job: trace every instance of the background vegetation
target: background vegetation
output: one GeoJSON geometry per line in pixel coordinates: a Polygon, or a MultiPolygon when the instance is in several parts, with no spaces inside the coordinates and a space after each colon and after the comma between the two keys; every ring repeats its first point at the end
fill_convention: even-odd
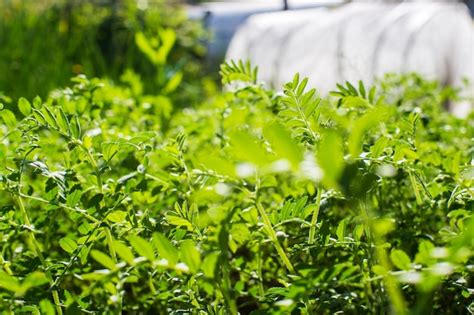
{"type": "Polygon", "coordinates": [[[45,96],[53,89],[66,86],[72,76],[83,74],[93,77],[105,77],[116,81],[127,80],[126,70],[132,70],[143,79],[145,92],[155,91],[170,81],[175,82],[184,78],[183,87],[187,95],[197,93],[195,80],[202,75],[202,59],[205,53],[202,41],[206,36],[199,23],[187,20],[185,13],[178,1],[95,0],[61,1],[7,0],[0,3],[0,36],[2,43],[0,54],[0,91],[12,98],[24,97],[45,96]],[[173,54],[168,53],[173,47],[173,54]]]}

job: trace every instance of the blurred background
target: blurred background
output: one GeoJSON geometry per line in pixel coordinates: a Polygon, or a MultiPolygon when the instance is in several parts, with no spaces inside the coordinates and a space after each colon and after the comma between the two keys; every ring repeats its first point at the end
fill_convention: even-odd
{"type": "Polygon", "coordinates": [[[208,34],[204,29],[200,20],[189,20],[185,2],[177,0],[162,1],[128,0],[0,0],[0,90],[3,95],[15,98],[22,96],[31,98],[37,95],[44,96],[54,88],[68,85],[72,76],[83,74],[92,77],[105,77],[115,81],[125,80],[134,74],[138,74],[143,80],[148,91],[152,92],[171,79],[190,83],[201,72],[205,58],[208,34]],[[161,56],[157,59],[152,56],[155,52],[161,56]]]}
{"type": "MultiPolygon", "coordinates": [[[[324,1],[302,0],[201,1],[195,0],[31,0],[1,0],[0,5],[0,98],[10,98],[44,96],[55,88],[68,85],[70,78],[80,73],[93,77],[102,77],[118,82],[132,82],[134,77],[141,78],[145,92],[150,93],[165,89],[172,94],[178,85],[193,97],[210,88],[208,83],[217,77],[218,66],[229,53],[228,48],[237,31],[253,33],[248,24],[249,17],[275,13],[285,10],[303,12],[320,8],[333,9],[346,6],[350,2],[358,2],[364,5],[376,4],[380,2],[397,3],[404,1],[352,1],[334,0],[324,1]],[[208,85],[202,90],[202,84],[208,85]],[[242,30],[247,23],[247,30],[242,30]]],[[[286,19],[279,21],[279,15],[271,23],[278,25],[284,33],[286,19]]],[[[458,1],[453,0],[446,3],[464,2],[474,13],[474,0],[458,1]]],[[[315,54],[306,54],[304,58],[316,58],[315,54]]],[[[262,49],[273,50],[271,44],[262,49]]],[[[265,33],[260,33],[261,39],[265,38],[265,33]]],[[[240,54],[230,52],[231,57],[240,54]]]]}

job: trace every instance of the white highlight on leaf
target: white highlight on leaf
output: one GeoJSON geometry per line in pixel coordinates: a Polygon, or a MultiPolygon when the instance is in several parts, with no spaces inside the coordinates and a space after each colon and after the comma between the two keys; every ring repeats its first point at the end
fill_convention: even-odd
{"type": "Polygon", "coordinates": [[[145,257],[139,256],[141,257],[138,257],[133,260],[134,264],[137,264],[143,262],[147,260],[147,258],[145,257]]]}
{"type": "Polygon", "coordinates": [[[277,231],[276,234],[277,237],[286,237],[284,238],[288,237],[288,234],[284,233],[286,232],[281,231],[277,231]]]}
{"type": "Polygon", "coordinates": [[[467,284],[467,280],[463,277],[459,278],[457,281],[456,279],[456,283],[457,283],[462,285],[467,284]]]}
{"type": "Polygon", "coordinates": [[[277,172],[285,172],[290,170],[291,169],[291,165],[289,161],[285,159],[281,159],[272,163],[271,168],[272,171],[277,172]]]}
{"type": "Polygon", "coordinates": [[[226,196],[230,194],[231,189],[227,184],[220,182],[214,186],[216,193],[222,196],[226,196]]]}
{"type": "Polygon", "coordinates": [[[303,161],[300,165],[300,171],[302,172],[303,176],[307,178],[316,182],[318,182],[322,179],[324,174],[322,169],[318,166],[314,157],[311,153],[306,153],[303,161]]]}
{"type": "Polygon", "coordinates": [[[255,166],[253,164],[249,163],[241,163],[236,166],[236,172],[239,177],[244,178],[249,177],[255,174],[256,170],[255,166]]]}
{"type": "Polygon", "coordinates": [[[102,130],[99,128],[96,128],[89,130],[86,132],[85,133],[86,136],[94,137],[95,136],[102,134],[102,130]]]}
{"type": "Polygon", "coordinates": [[[142,175],[145,171],[145,166],[143,164],[139,164],[137,167],[137,172],[142,173],[142,175]]]}
{"type": "Polygon", "coordinates": [[[148,0],[138,0],[137,3],[137,8],[141,10],[146,10],[148,7],[148,0]]]}
{"type": "Polygon", "coordinates": [[[110,274],[111,271],[108,269],[101,269],[94,271],[94,273],[103,275],[107,275],[110,274]]]}
{"type": "Polygon", "coordinates": [[[284,307],[288,307],[290,306],[295,302],[291,299],[285,299],[283,300],[278,301],[274,304],[277,306],[284,307]]]}
{"type": "Polygon", "coordinates": [[[112,295],[110,298],[111,302],[116,303],[117,303],[119,299],[117,295],[112,295]]]}
{"type": "Polygon", "coordinates": [[[432,269],[433,273],[441,276],[445,276],[450,274],[452,273],[454,268],[453,268],[452,264],[451,264],[447,262],[442,262],[434,265],[432,269]]]}
{"type": "Polygon", "coordinates": [[[175,268],[176,270],[181,271],[187,273],[189,272],[189,267],[184,263],[182,262],[177,264],[176,263],[175,268]]]}
{"type": "Polygon", "coordinates": [[[163,258],[158,261],[156,263],[157,266],[166,267],[169,265],[169,261],[166,259],[163,258]]]}
{"type": "Polygon", "coordinates": [[[405,283],[409,283],[414,284],[419,283],[422,279],[421,273],[414,271],[409,271],[398,276],[399,281],[405,283]]]}
{"type": "Polygon", "coordinates": [[[386,177],[392,177],[396,175],[397,173],[397,172],[396,168],[389,164],[384,164],[377,167],[377,173],[379,176],[386,177]]]}
{"type": "Polygon", "coordinates": [[[444,258],[448,256],[448,250],[444,247],[436,247],[432,249],[431,253],[431,257],[436,258],[444,258]]]}

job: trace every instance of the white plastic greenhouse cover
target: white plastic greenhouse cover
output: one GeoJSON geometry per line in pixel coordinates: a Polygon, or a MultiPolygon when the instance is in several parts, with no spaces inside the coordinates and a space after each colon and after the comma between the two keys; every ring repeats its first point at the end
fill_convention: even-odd
{"type": "MultiPolygon", "coordinates": [[[[439,3],[411,2],[395,4],[361,1],[341,6],[334,9],[324,8],[261,14],[250,17],[234,36],[229,47],[226,58],[237,60],[250,60],[252,64],[259,66],[259,78],[277,89],[290,80],[296,71],[310,79],[310,83],[323,95],[334,89],[336,83],[348,81],[356,82],[360,79],[369,85],[375,78],[391,72],[396,73],[417,72],[448,85],[460,87],[465,77],[471,82],[467,92],[474,95],[474,26],[466,7],[455,3],[439,3]]],[[[451,108],[453,113],[459,116],[466,116],[473,108],[472,102],[453,104],[451,108]]]]}

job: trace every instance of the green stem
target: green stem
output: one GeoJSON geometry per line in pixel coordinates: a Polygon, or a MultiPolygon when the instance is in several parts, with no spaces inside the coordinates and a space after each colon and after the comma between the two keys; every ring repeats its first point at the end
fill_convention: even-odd
{"type": "Polygon", "coordinates": [[[310,229],[309,234],[309,238],[308,242],[310,245],[314,243],[315,234],[316,230],[316,225],[320,209],[321,201],[321,196],[323,192],[322,188],[318,188],[317,193],[316,207],[315,207],[311,221],[310,229]]]}
{"type": "MultiPolygon", "coordinates": [[[[95,218],[89,214],[85,211],[87,210],[70,207],[64,204],[60,203],[56,205],[64,209],[78,213],[82,215],[86,218],[95,223],[97,223],[100,221],[95,218]]],[[[32,196],[27,195],[20,193],[19,196],[23,198],[29,199],[43,203],[47,204],[51,204],[51,201],[44,199],[32,196]]]]}
{"type": "Polygon", "coordinates": [[[373,221],[367,208],[367,203],[363,201],[360,201],[360,208],[366,225],[369,231],[368,236],[371,237],[375,247],[375,253],[380,266],[384,269],[383,279],[389,298],[396,314],[401,315],[407,314],[407,307],[402,293],[398,285],[396,278],[390,273],[391,265],[386,251],[384,247],[385,240],[383,235],[377,232],[374,226],[373,221]]]}
{"type": "Polygon", "coordinates": [[[308,122],[308,119],[305,114],[303,109],[302,108],[301,100],[300,97],[299,97],[293,93],[293,97],[295,101],[297,106],[296,107],[299,114],[304,123],[306,128],[308,132],[316,143],[318,139],[316,134],[313,130],[311,126],[310,122],[308,122]]]}
{"type": "Polygon", "coordinates": [[[0,254],[0,263],[5,271],[11,276],[12,274],[13,276],[13,274],[10,268],[9,267],[10,262],[9,264],[9,262],[4,260],[4,258],[2,254],[0,254]]]}
{"type": "Polygon", "coordinates": [[[231,288],[231,283],[229,271],[229,267],[226,265],[223,269],[222,283],[223,287],[222,289],[221,287],[221,292],[224,298],[225,303],[227,307],[228,311],[231,315],[238,315],[238,312],[236,304],[234,299],[230,296],[231,288]]]}
{"type": "Polygon", "coordinates": [[[260,243],[258,246],[257,261],[257,272],[259,283],[259,293],[261,298],[263,298],[265,294],[265,292],[263,284],[263,276],[262,267],[263,263],[262,258],[262,253],[261,247],[260,243]]]}
{"type": "MultiPolygon", "coordinates": [[[[62,310],[58,292],[54,287],[54,281],[50,272],[49,272],[47,264],[40,247],[38,241],[37,241],[33,231],[27,227],[27,232],[36,255],[39,259],[42,265],[49,282],[52,289],[52,296],[56,307],[56,311],[58,315],[62,315],[62,310]]],[[[15,195],[14,198],[19,207],[21,213],[22,213],[24,220],[24,224],[30,228],[31,224],[28,214],[21,198],[17,195],[15,195]]]]}
{"type": "Polygon", "coordinates": [[[273,228],[269,218],[262,206],[259,202],[256,202],[256,206],[263,221],[268,235],[274,244],[275,247],[279,255],[281,260],[282,260],[286,267],[292,274],[296,274],[296,272],[288,257],[285,252],[277,238],[275,230],[273,228]]]}
{"type": "Polygon", "coordinates": [[[113,243],[113,238],[111,233],[110,228],[106,227],[104,229],[109,250],[111,256],[115,264],[116,262],[117,264],[117,259],[116,254],[115,247],[113,243]]]}
{"type": "Polygon", "coordinates": [[[409,176],[411,184],[414,190],[415,195],[417,203],[417,204],[421,205],[423,202],[416,180],[412,172],[409,172],[409,176]]]}
{"type": "Polygon", "coordinates": [[[98,188],[99,188],[99,192],[102,193],[103,191],[103,186],[99,168],[98,169],[97,163],[91,153],[88,148],[87,149],[84,145],[80,145],[84,152],[85,151],[89,161],[94,170],[96,176],[98,188]]]}

